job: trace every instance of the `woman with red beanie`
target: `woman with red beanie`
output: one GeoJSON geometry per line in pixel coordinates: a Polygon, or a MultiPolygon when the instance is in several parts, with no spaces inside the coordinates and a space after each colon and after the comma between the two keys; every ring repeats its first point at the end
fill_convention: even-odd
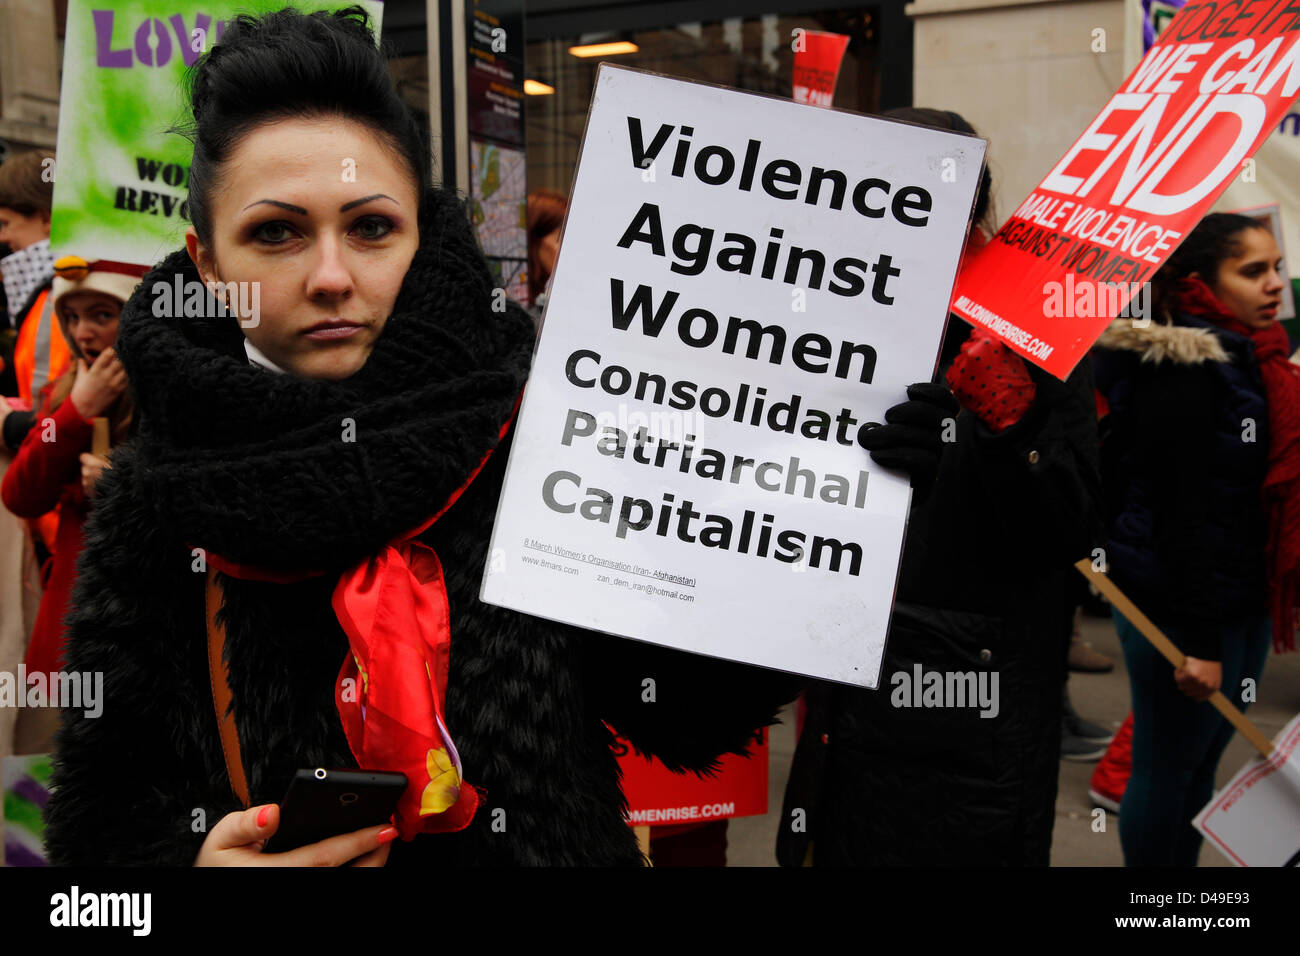
{"type": "Polygon", "coordinates": [[[1205,216],[1156,275],[1153,291],[1157,323],[1117,319],[1097,343],[1098,386],[1111,408],[1103,450],[1111,522],[1106,552],[1112,578],[1187,656],[1186,666],[1175,671],[1124,617],[1114,614],[1130,676],[1133,701],[1132,775],[1121,802],[1120,833],[1127,865],[1195,866],[1202,839],[1190,822],[1211,796],[1216,766],[1233,728],[1204,701],[1219,688],[1240,707],[1254,697],[1241,692],[1261,674],[1271,636],[1279,650],[1294,648],[1294,611],[1300,574],[1300,368],[1288,363],[1289,341],[1276,319],[1283,288],[1278,247],[1270,231],[1254,219],[1228,214],[1205,216]]]}

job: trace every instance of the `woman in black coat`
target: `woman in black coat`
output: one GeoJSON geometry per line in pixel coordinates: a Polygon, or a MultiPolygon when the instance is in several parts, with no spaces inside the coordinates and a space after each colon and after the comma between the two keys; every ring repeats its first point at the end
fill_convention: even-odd
{"type": "Polygon", "coordinates": [[[47,851],[55,864],[639,864],[605,722],[674,769],[708,770],[724,752],[738,752],[799,688],[796,679],[579,630],[480,603],[478,593],[506,460],[509,426],[528,368],[534,328],[522,309],[494,310],[491,279],[458,200],[430,186],[428,147],[395,92],[362,10],[330,14],[279,13],[235,20],[196,68],[191,95],[195,122],[188,245],[156,265],[123,312],[119,346],[139,411],[139,435],[114,455],[86,541],[68,622],[68,670],[104,672],[102,716],[65,711],[47,817],[47,851]],[[384,589],[373,625],[397,642],[428,634],[427,679],[395,704],[429,754],[428,772],[407,794],[422,815],[398,815],[398,828],[374,826],[281,854],[259,853],[279,824],[278,802],[298,768],[351,767],[398,739],[409,753],[412,732],[385,730],[379,689],[411,684],[413,667],[391,667],[358,626],[358,610],[377,583],[384,589]],[[197,315],[187,290],[217,281],[237,313],[197,315]],[[214,702],[225,674],[236,745],[224,745],[214,702]],[[398,601],[433,597],[420,613],[402,617],[398,601]],[[224,644],[224,668],[209,663],[208,648],[224,644]]]}
{"type": "Polygon", "coordinates": [[[914,496],[878,690],[819,683],[808,691],[808,714],[787,788],[777,854],[784,865],[801,865],[812,843],[812,862],[819,866],[1045,866],[1049,863],[1057,782],[1066,633],[1061,610],[1071,563],[1089,552],[1098,530],[1100,485],[1079,434],[1091,401],[1090,376],[1084,367],[1065,384],[1035,370],[1034,402],[1013,425],[994,431],[970,410],[960,412],[942,385],[914,387],[909,392],[930,402],[913,401],[908,419],[891,409],[894,432],[866,439],[877,448],[898,442],[911,460],[897,460],[929,494],[914,496]],[[937,672],[944,682],[942,697],[926,695],[924,682],[937,672]],[[922,462],[920,429],[933,435],[931,463],[922,462]],[[937,421],[954,415],[948,442],[937,421]],[[925,427],[921,408],[927,403],[936,422],[925,427]]]}
{"type": "MultiPolygon", "coordinates": [[[[1086,359],[1064,383],[1024,362],[985,333],[952,316],[936,383],[909,388],[911,401],[888,411],[885,424],[860,436],[878,463],[906,468],[915,487],[878,689],[872,691],[817,682],[808,691],[808,714],[788,783],[777,854],[783,865],[804,865],[811,843],[813,865],[1009,866],[1048,865],[1055,808],[1068,624],[1063,611],[1071,563],[1087,554],[1100,533],[1100,497],[1091,373],[1086,359]],[[961,402],[942,384],[944,372],[961,402]]],[[[907,109],[887,116],[967,133],[974,130],[955,112],[907,109]]],[[[966,256],[979,252],[991,185],[986,171],[966,256]]]]}

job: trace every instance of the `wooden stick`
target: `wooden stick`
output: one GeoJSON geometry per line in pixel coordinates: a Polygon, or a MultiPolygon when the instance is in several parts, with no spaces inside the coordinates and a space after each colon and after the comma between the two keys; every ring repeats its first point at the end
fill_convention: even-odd
{"type": "Polygon", "coordinates": [[[109,423],[107,417],[97,416],[92,418],[93,426],[92,453],[99,457],[107,458],[110,448],[109,423]]]}
{"type": "MultiPolygon", "coordinates": [[[[1074,566],[1110,601],[1175,668],[1185,667],[1186,657],[1156,626],[1109,578],[1104,572],[1097,571],[1090,560],[1085,558],[1078,561],[1074,566]]],[[[1274,748],[1272,743],[1221,691],[1216,690],[1208,700],[1265,758],[1269,758],[1274,748]]]]}
{"type": "Polygon", "coordinates": [[[645,866],[653,866],[650,857],[650,825],[634,826],[633,829],[638,843],[638,847],[645,861],[645,866]]]}

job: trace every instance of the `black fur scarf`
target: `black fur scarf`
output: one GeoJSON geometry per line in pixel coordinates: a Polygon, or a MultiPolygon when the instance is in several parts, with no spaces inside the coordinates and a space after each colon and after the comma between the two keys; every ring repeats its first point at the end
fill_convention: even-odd
{"type": "MultiPolygon", "coordinates": [[[[354,766],[333,702],[333,685],[348,645],[329,604],[338,571],[430,516],[494,444],[520,389],[532,345],[531,321],[520,310],[491,311],[491,282],[458,201],[434,192],[421,218],[421,245],[384,331],[363,371],[342,383],[307,381],[247,364],[236,322],[155,317],[153,283],[198,278],[184,251],[172,254],[149,274],[124,311],[119,346],[140,414],[138,436],[115,452],[89,523],[68,621],[68,670],[104,672],[104,713],[96,719],[65,711],[47,817],[47,850],[55,864],[190,864],[210,827],[238,806],[227,778],[209,690],[199,548],[270,570],[322,570],[324,574],[288,585],[221,577],[233,706],[253,803],[278,802],[298,767],[354,766]],[[343,440],[349,418],[356,441],[343,440]]],[[[569,628],[478,602],[478,592],[507,455],[503,446],[458,503],[422,537],[443,560],[452,616],[452,659],[446,714],[469,780],[488,791],[469,829],[396,843],[388,864],[638,864],[604,720],[674,768],[708,771],[722,752],[744,752],[753,728],[773,722],[776,708],[798,691],[798,679],[569,628]],[[656,678],[657,702],[641,702],[641,681],[656,678]]]]}

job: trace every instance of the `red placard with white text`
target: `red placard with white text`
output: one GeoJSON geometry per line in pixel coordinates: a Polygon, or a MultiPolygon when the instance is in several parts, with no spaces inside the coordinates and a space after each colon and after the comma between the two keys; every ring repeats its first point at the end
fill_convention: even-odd
{"type": "Polygon", "coordinates": [[[1244,167],[1251,154],[1269,137],[1300,91],[1300,7],[1289,0],[1236,0],[1230,3],[1197,2],[1186,5],[1089,127],[971,263],[962,268],[951,310],[1002,339],[1019,354],[1063,380],[1113,318],[1122,314],[1144,315],[1150,297],[1144,284],[1244,167]]]}
{"type": "Polygon", "coordinates": [[[832,105],[835,87],[849,40],[848,36],[828,32],[804,30],[796,41],[792,76],[793,98],[795,102],[827,107],[832,105]]]}
{"type": "Polygon", "coordinates": [[[638,755],[623,738],[618,737],[615,751],[623,776],[622,786],[629,806],[629,825],[671,825],[712,822],[721,819],[767,814],[769,750],[766,729],[755,732],[748,757],[730,753],[720,758],[721,768],[714,777],[701,778],[690,772],[683,774],[673,773],[657,760],[638,755]]]}

